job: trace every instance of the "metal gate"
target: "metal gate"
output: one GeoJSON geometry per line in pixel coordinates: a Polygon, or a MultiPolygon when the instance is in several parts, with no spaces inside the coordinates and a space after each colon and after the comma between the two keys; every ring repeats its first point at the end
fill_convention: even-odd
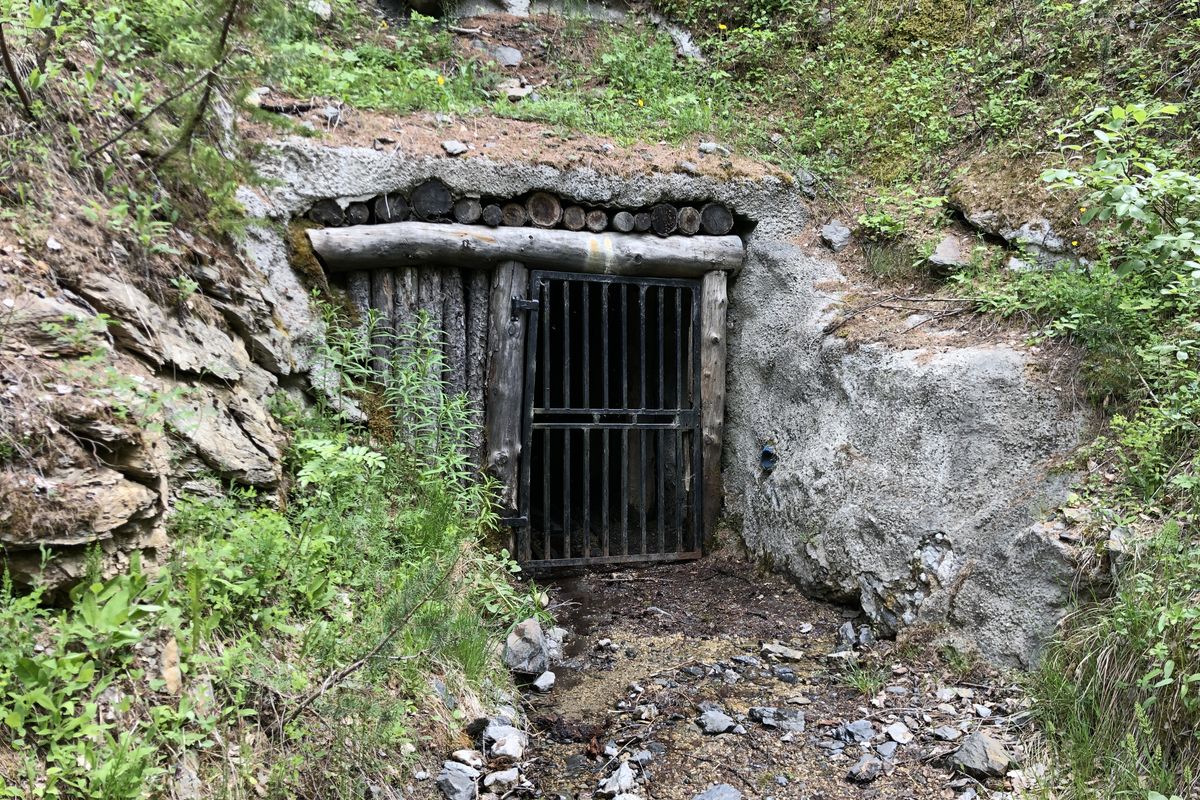
{"type": "Polygon", "coordinates": [[[598,564],[687,559],[701,556],[700,335],[700,281],[672,279],[648,279],[538,271],[531,273],[527,331],[520,511],[527,524],[518,530],[517,559],[533,569],[598,564]]]}

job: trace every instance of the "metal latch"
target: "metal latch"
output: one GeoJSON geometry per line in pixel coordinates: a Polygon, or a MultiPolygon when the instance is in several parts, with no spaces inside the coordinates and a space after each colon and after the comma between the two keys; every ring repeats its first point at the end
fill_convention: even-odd
{"type": "Polygon", "coordinates": [[[540,308],[540,302],[536,299],[527,299],[516,297],[512,297],[512,314],[515,315],[522,311],[532,311],[540,308]]]}

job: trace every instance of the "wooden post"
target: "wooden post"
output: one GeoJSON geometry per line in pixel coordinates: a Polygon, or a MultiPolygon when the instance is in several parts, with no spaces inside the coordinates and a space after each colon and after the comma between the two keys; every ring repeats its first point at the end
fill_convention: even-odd
{"type": "Polygon", "coordinates": [[[527,315],[523,312],[514,313],[512,303],[514,297],[525,297],[528,290],[529,272],[521,262],[505,261],[494,271],[489,307],[486,444],[487,452],[486,468],[501,484],[499,504],[506,513],[515,513],[518,509],[519,472],[522,438],[525,339],[527,315]]]}
{"type": "Polygon", "coordinates": [[[704,275],[701,306],[701,428],[703,445],[702,458],[702,520],[705,542],[710,540],[722,508],[723,490],[721,467],[725,396],[727,281],[726,272],[714,271],[704,275]]]}
{"type": "Polygon", "coordinates": [[[443,342],[443,380],[445,392],[449,395],[458,395],[466,392],[467,342],[465,300],[462,273],[457,269],[451,268],[444,271],[442,277],[443,304],[442,309],[443,326],[445,335],[443,342]]]}
{"type": "MultiPolygon", "coordinates": [[[[443,300],[442,295],[442,269],[438,267],[418,267],[418,308],[427,316],[427,327],[421,332],[429,338],[425,341],[431,349],[438,353],[444,352],[442,348],[443,337],[442,328],[443,324],[442,313],[443,300]]],[[[441,370],[430,363],[429,368],[427,392],[428,400],[428,412],[431,418],[436,419],[442,401],[441,370]]]]}
{"type": "Polygon", "coordinates": [[[349,273],[347,281],[347,295],[351,305],[356,313],[365,321],[371,302],[371,272],[366,270],[358,270],[349,273]]]}
{"type": "Polygon", "coordinates": [[[372,344],[372,369],[381,379],[391,367],[391,358],[394,341],[394,275],[391,269],[376,269],[371,272],[371,306],[377,313],[378,319],[372,344]]]}
{"type": "Polygon", "coordinates": [[[490,273],[479,270],[470,270],[466,278],[466,390],[472,413],[472,421],[479,427],[469,432],[472,462],[479,468],[484,467],[486,455],[484,451],[483,416],[486,387],[489,295],[490,289],[490,273]]]}
{"type": "Polygon", "coordinates": [[[394,295],[393,326],[398,335],[403,337],[408,335],[417,319],[419,308],[418,267],[400,267],[394,270],[394,295]]]}

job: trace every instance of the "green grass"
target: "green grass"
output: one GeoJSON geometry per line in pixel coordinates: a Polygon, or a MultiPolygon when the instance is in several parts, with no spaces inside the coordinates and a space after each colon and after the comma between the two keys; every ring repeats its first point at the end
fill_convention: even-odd
{"type": "Polygon", "coordinates": [[[886,682],[886,677],[881,667],[870,665],[853,665],[843,672],[838,673],[835,677],[838,683],[852,689],[864,697],[869,698],[874,696],[882,690],[886,682]]]}
{"type": "MultiPolygon", "coordinates": [[[[273,508],[246,490],[215,498],[181,498],[171,518],[172,558],[157,576],[146,575],[135,560],[128,573],[108,580],[90,577],[74,589],[68,609],[50,608],[40,590],[21,595],[6,581],[0,595],[0,763],[20,765],[0,777],[0,797],[117,800],[164,796],[178,756],[191,751],[202,782],[245,796],[359,798],[370,783],[397,783],[404,777],[406,746],[454,725],[453,716],[430,691],[430,676],[439,676],[453,691],[481,693],[509,684],[492,644],[515,620],[540,612],[535,598],[509,583],[515,565],[504,553],[489,553],[479,544],[494,524],[489,482],[464,482],[466,439],[471,423],[462,398],[445,397],[428,375],[440,373],[439,355],[427,327],[409,333],[383,386],[374,387],[380,411],[395,422],[386,441],[342,421],[329,406],[303,412],[283,405],[277,410],[294,434],[287,468],[293,490],[283,508],[273,508]],[[176,677],[165,675],[169,650],[175,653],[176,677]]],[[[332,316],[329,340],[321,355],[346,392],[365,402],[373,326],[342,326],[332,316]]]]}

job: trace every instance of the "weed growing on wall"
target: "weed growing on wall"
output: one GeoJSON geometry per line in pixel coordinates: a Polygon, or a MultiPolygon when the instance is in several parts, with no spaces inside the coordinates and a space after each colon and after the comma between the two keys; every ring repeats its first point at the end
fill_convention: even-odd
{"type": "Polygon", "coordinates": [[[1078,198],[1081,222],[1106,225],[1105,244],[1096,262],[1009,275],[996,269],[958,277],[981,297],[981,307],[999,314],[1031,313],[1041,323],[1043,336],[1069,339],[1086,347],[1085,375],[1094,398],[1115,410],[1108,432],[1093,445],[1083,498],[1096,508],[1095,547],[1114,561],[1118,578],[1113,596],[1085,606],[1067,622],[1062,641],[1050,651],[1033,685],[1038,709],[1057,753],[1065,760],[1068,788],[1075,797],[1112,796],[1138,796],[1148,787],[1166,795],[1195,791],[1200,784],[1200,570],[1200,547],[1195,536],[1200,484],[1200,250],[1200,178],[1177,155],[1162,149],[1159,126],[1170,123],[1179,111],[1171,105],[1104,107],[1060,132],[1064,166],[1046,171],[1044,180],[1078,198]]]}
{"type": "MultiPolygon", "coordinates": [[[[384,406],[401,434],[382,441],[345,420],[345,409],[328,400],[312,412],[281,404],[280,415],[294,432],[288,463],[293,490],[284,508],[267,507],[247,489],[214,498],[183,498],[171,518],[175,552],[163,572],[149,577],[134,563],[128,573],[109,580],[87,578],[73,591],[68,610],[49,608],[40,589],[20,596],[6,580],[0,591],[0,748],[0,796],[109,800],[161,796],[171,775],[192,769],[205,785],[222,785],[241,795],[360,798],[368,783],[398,782],[405,777],[404,746],[432,733],[431,715],[453,725],[454,713],[431,693],[430,675],[457,692],[483,692],[506,685],[490,642],[516,619],[539,613],[536,595],[515,589],[509,578],[518,569],[506,553],[485,552],[477,542],[494,524],[487,482],[468,481],[462,456],[471,425],[459,398],[444,397],[439,361],[429,355],[429,326],[421,322],[396,343],[401,351],[387,362],[384,406]]],[[[379,332],[373,324],[349,327],[330,314],[330,341],[321,354],[347,401],[360,403],[377,390],[361,382],[379,332]]]]}

